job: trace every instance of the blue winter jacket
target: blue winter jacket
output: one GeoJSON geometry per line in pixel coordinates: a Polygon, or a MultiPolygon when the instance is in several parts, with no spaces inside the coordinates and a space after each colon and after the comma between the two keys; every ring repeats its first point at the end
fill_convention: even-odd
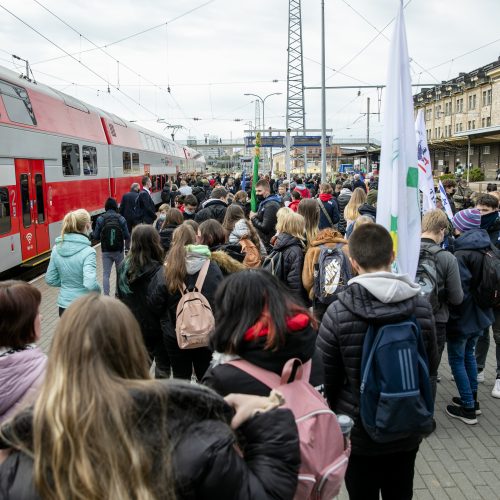
{"type": "Polygon", "coordinates": [[[477,305],[473,296],[474,290],[481,286],[482,270],[485,249],[490,248],[490,239],[487,232],[482,229],[472,229],[461,234],[455,241],[455,253],[459,266],[460,277],[464,294],[463,302],[459,305],[450,307],[450,316],[447,328],[447,334],[451,336],[469,336],[474,333],[481,331],[490,326],[495,319],[491,308],[484,309],[477,305]]]}
{"type": "Polygon", "coordinates": [[[57,305],[62,308],[67,308],[75,300],[81,296],[93,291],[100,292],[100,287],[97,281],[96,272],[96,250],[92,248],[89,240],[85,235],[78,233],[70,233],[56,238],[47,272],[45,278],[48,285],[61,288],[57,301],[57,305]]]}

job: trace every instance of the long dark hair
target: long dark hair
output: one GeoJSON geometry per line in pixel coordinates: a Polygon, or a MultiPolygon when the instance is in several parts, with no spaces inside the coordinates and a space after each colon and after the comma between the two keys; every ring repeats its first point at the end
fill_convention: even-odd
{"type": "Polygon", "coordinates": [[[229,275],[218,288],[215,298],[214,314],[216,327],[211,339],[212,348],[219,352],[234,354],[239,354],[240,346],[247,330],[258,322],[265,313],[268,318],[268,325],[269,331],[265,348],[271,350],[278,350],[284,345],[287,328],[286,322],[288,318],[297,314],[305,314],[311,317],[312,325],[317,326],[306,308],[301,305],[291,294],[282,282],[270,273],[264,270],[250,269],[229,275]]]}
{"type": "Polygon", "coordinates": [[[260,251],[260,239],[256,230],[253,225],[251,221],[246,219],[243,208],[239,205],[233,203],[227,208],[224,220],[222,224],[227,233],[228,239],[235,226],[238,221],[243,219],[248,229],[247,237],[256,247],[260,251]]]}
{"type": "Polygon", "coordinates": [[[172,238],[172,243],[164,265],[164,272],[168,290],[170,293],[174,293],[184,286],[184,282],[187,273],[186,266],[186,245],[193,244],[196,242],[196,235],[193,228],[190,225],[182,224],[174,230],[172,238]]]}
{"type": "Polygon", "coordinates": [[[200,224],[198,230],[201,237],[200,243],[206,245],[210,248],[220,245],[226,244],[226,233],[222,225],[217,220],[213,219],[208,219],[200,224]]]}
{"type": "Polygon", "coordinates": [[[162,262],[164,258],[164,252],[158,232],[151,225],[141,224],[134,227],[131,237],[131,246],[123,265],[120,269],[119,278],[119,286],[126,294],[130,293],[129,283],[135,279],[139,275],[146,265],[153,261],[162,262]]]}

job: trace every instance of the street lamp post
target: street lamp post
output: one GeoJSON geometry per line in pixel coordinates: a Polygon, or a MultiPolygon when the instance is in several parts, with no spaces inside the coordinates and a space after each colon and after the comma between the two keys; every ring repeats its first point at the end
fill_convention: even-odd
{"type": "Polygon", "coordinates": [[[272,96],[276,95],[280,95],[283,93],[279,92],[275,92],[277,93],[273,93],[266,95],[263,99],[261,96],[251,93],[246,93],[243,95],[248,96],[252,96],[258,98],[262,103],[262,130],[265,131],[265,103],[266,99],[272,96]]]}

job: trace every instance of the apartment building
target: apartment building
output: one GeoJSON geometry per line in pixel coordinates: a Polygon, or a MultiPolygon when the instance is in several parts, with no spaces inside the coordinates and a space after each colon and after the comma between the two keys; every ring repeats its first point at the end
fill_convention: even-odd
{"type": "Polygon", "coordinates": [[[414,96],[415,115],[420,109],[424,110],[426,127],[433,168],[436,173],[453,172],[458,165],[466,167],[468,162],[471,167],[479,167],[485,173],[486,179],[495,178],[497,170],[500,166],[500,59],[468,73],[460,73],[458,77],[431,88],[424,88],[414,96]]]}

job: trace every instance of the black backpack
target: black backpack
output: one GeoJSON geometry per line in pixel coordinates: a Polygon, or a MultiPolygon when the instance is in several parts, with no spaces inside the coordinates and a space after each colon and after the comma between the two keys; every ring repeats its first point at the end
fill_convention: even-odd
{"type": "Polygon", "coordinates": [[[437,268],[437,264],[436,255],[443,250],[440,248],[431,247],[429,248],[421,248],[416,275],[416,283],[420,285],[421,291],[428,299],[432,307],[433,313],[436,313],[440,307],[440,295],[439,278],[437,268]]]}
{"type": "Polygon", "coordinates": [[[285,273],[283,256],[282,252],[274,250],[263,260],[262,268],[266,270],[275,276],[283,282],[285,278],[285,273]]]}
{"type": "Polygon", "coordinates": [[[500,309],[500,251],[495,247],[492,244],[491,247],[481,252],[484,255],[482,265],[481,280],[473,294],[477,305],[482,308],[489,308],[500,309]]]}
{"type": "Polygon", "coordinates": [[[120,222],[120,215],[113,213],[103,215],[104,223],[101,232],[100,239],[103,251],[110,252],[114,252],[123,250],[124,242],[124,237],[122,228],[120,222]]]}

